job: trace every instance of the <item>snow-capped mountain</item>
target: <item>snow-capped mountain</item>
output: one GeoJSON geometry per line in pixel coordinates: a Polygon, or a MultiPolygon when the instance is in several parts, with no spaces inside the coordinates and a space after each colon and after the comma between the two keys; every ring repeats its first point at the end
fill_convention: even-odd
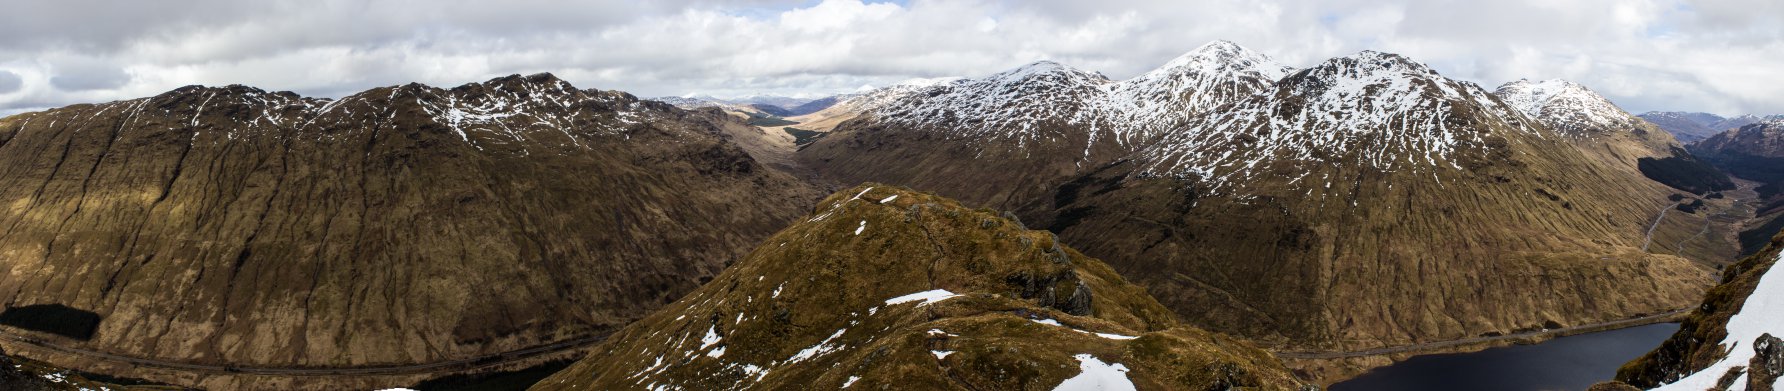
{"type": "Polygon", "coordinates": [[[1224,40],[1210,43],[1173,60],[1162,67],[1112,86],[1109,101],[1116,121],[1142,126],[1157,123],[1162,130],[1178,124],[1183,120],[1199,116],[1223,105],[1235,102],[1270,87],[1275,82],[1292,72],[1293,68],[1279,63],[1267,56],[1224,40]]]}
{"type": "Polygon", "coordinates": [[[1041,61],[979,79],[969,79],[942,86],[938,90],[895,102],[874,112],[881,120],[912,128],[945,130],[946,135],[980,142],[1005,139],[1018,140],[1018,146],[1037,139],[1076,138],[1092,144],[1105,136],[1116,142],[1130,145],[1144,142],[1190,118],[1265,89],[1292,69],[1264,55],[1227,41],[1217,41],[1202,46],[1136,78],[1117,82],[1097,74],[1049,61],[1041,61]],[[1066,127],[1082,130],[1082,134],[1049,134],[1045,130],[1066,127]]]}
{"type": "Polygon", "coordinates": [[[1514,131],[1542,137],[1548,131],[1523,120],[1477,85],[1445,78],[1427,66],[1394,54],[1366,51],[1355,55],[1335,58],[1281,80],[1270,92],[1253,95],[1227,108],[1191,120],[1189,125],[1168,135],[1139,154],[1150,163],[1147,173],[1170,175],[1194,174],[1205,180],[1249,175],[1251,169],[1268,160],[1287,160],[1360,165],[1379,170],[1460,168],[1453,155],[1460,149],[1480,150],[1486,146],[1485,137],[1494,131],[1514,131]]]}
{"type": "Polygon", "coordinates": [[[1604,132],[1627,131],[1635,127],[1638,120],[1602,96],[1580,84],[1560,79],[1552,79],[1535,82],[1520,80],[1501,85],[1495,92],[1498,97],[1525,114],[1571,137],[1586,137],[1593,132],[1604,132]]]}

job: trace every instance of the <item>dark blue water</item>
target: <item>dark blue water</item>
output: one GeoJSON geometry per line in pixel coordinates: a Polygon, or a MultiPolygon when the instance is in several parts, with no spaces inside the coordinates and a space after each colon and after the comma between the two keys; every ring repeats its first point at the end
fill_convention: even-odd
{"type": "Polygon", "coordinates": [[[1621,365],[1655,348],[1678,329],[1678,324],[1665,323],[1558,338],[1534,345],[1522,345],[1494,348],[1472,353],[1425,355],[1374,370],[1354,379],[1332,385],[1330,391],[1385,391],[1408,390],[1490,391],[1583,390],[1595,383],[1612,379],[1621,365]]]}

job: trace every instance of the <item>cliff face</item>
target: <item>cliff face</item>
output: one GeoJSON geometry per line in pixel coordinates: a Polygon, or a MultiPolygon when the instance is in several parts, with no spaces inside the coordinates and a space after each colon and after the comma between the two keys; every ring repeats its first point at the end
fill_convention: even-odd
{"type": "Polygon", "coordinates": [[[541,390],[891,389],[965,390],[1096,389],[1294,389],[1300,386],[1272,356],[1241,340],[1177,324],[1169,310],[1098,261],[1061,245],[1046,231],[1032,231],[987,210],[972,210],[938,196],[870,183],[837,193],[821,202],[813,214],[767,240],[750,255],[689,296],[615,334],[586,359],[534,386],[541,390]]]}
{"type": "Polygon", "coordinates": [[[119,355],[170,361],[262,367],[325,367],[422,363],[504,352],[613,330],[678,298],[802,211],[818,194],[786,175],[757,163],[719,131],[721,117],[700,116],[618,92],[579,90],[549,75],[513,76],[447,89],[415,85],[378,88],[331,102],[237,86],[218,88],[188,87],[150,98],[56,109],[0,119],[0,301],[11,307],[54,303],[102,317],[91,340],[58,342],[119,355]]]}

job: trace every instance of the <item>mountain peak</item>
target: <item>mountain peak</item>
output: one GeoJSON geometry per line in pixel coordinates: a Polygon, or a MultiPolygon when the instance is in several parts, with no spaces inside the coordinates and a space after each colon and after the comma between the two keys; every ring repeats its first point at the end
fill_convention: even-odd
{"type": "Polygon", "coordinates": [[[1287,75],[1293,69],[1278,62],[1268,56],[1229,41],[1217,40],[1201,46],[1174,59],[1163,66],[1135,80],[1141,80],[1191,72],[1215,74],[1254,73],[1259,77],[1273,81],[1287,75]]]}
{"type": "Polygon", "coordinates": [[[1500,99],[1528,116],[1556,129],[1575,136],[1581,135],[1585,131],[1604,131],[1630,128],[1633,117],[1602,96],[1581,84],[1561,79],[1551,79],[1532,82],[1527,79],[1520,79],[1501,86],[1494,92],[1500,99]]]}

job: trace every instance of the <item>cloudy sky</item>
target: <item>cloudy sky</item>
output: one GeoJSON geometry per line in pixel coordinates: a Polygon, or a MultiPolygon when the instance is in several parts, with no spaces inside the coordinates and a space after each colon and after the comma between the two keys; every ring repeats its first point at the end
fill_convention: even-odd
{"type": "Polygon", "coordinates": [[[644,96],[700,94],[727,97],[761,94],[814,96],[918,77],[979,76],[1045,58],[1120,79],[1138,75],[1210,40],[1227,38],[1298,67],[1367,49],[1399,53],[1427,63],[1447,75],[1492,87],[1509,80],[1563,78],[1583,82],[1631,111],[1686,110],[1731,114],[1784,112],[1784,1],[1774,0],[1505,0],[1272,0],[1104,0],[712,1],[708,0],[500,1],[426,0],[176,1],[8,0],[0,13],[0,115],[56,106],[148,96],[189,84],[243,84],[313,96],[338,97],[372,87],[413,82],[450,86],[516,73],[552,72],[582,88],[620,89],[644,96]]]}

